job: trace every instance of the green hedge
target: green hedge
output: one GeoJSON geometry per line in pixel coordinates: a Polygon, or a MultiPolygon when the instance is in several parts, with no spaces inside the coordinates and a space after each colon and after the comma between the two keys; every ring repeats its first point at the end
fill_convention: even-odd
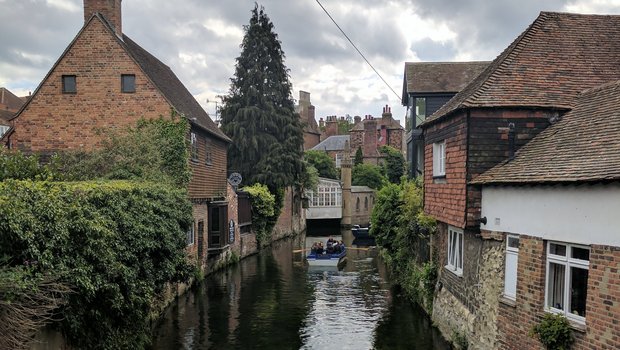
{"type": "Polygon", "coordinates": [[[101,349],[128,348],[143,348],[150,340],[150,330],[147,323],[153,300],[169,281],[186,281],[192,269],[186,258],[185,247],[185,233],[191,222],[192,209],[185,190],[149,183],[138,183],[122,181],[64,183],[60,182],[6,180],[0,184],[0,258],[10,266],[17,268],[24,265],[34,266],[38,273],[53,274],[73,289],[63,310],[61,327],[69,343],[78,348],[101,349]]]}

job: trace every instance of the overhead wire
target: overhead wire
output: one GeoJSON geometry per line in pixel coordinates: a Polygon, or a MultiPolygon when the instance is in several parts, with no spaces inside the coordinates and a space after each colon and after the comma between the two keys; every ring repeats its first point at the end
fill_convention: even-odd
{"type": "Polygon", "coordinates": [[[387,82],[383,77],[358,48],[344,31],[335,20],[328,11],[321,3],[319,0],[315,0],[317,3],[323,10],[340,31],[343,35],[355,49],[358,53],[384,83],[392,92],[396,96],[399,101],[401,98],[387,82]]]}

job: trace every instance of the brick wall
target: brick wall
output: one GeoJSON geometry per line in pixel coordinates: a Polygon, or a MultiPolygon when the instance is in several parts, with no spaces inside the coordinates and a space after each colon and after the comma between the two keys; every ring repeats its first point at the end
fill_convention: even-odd
{"type": "Polygon", "coordinates": [[[212,198],[221,199],[226,196],[227,186],[227,144],[220,140],[212,137],[204,131],[192,127],[192,132],[196,133],[198,145],[198,155],[197,160],[190,160],[190,166],[192,171],[192,175],[188,190],[190,197],[203,199],[212,198]],[[206,160],[207,150],[211,153],[211,164],[207,164],[206,160]]]}
{"type": "Polygon", "coordinates": [[[97,135],[97,129],[121,129],[134,125],[141,118],[152,118],[170,115],[170,106],[160,93],[99,20],[96,18],[88,24],[50,74],[44,81],[26,108],[14,122],[15,132],[11,138],[12,144],[22,151],[42,151],[68,149],[91,149],[99,145],[104,135],[97,135]],[[77,94],[62,94],[62,75],[76,75],[77,85],[77,94]],[[121,74],[135,74],[136,93],[121,93],[121,74]]]}
{"type": "MultiPolygon", "coordinates": [[[[520,242],[517,276],[517,295],[515,304],[500,303],[499,307],[498,328],[500,336],[498,345],[503,349],[543,349],[542,345],[535,339],[528,337],[529,330],[540,321],[544,314],[544,309],[546,273],[545,241],[539,238],[521,235],[520,242]]],[[[595,349],[617,349],[620,345],[620,324],[617,319],[620,314],[620,281],[618,277],[618,272],[620,268],[620,248],[596,245],[591,245],[586,311],[586,325],[585,330],[573,330],[576,339],[572,349],[578,350],[595,349]]]]}
{"type": "Polygon", "coordinates": [[[403,135],[404,131],[400,129],[390,129],[392,130],[388,130],[388,141],[389,141],[388,145],[398,150],[402,153],[403,151],[403,135]]]}
{"type": "Polygon", "coordinates": [[[460,114],[445,121],[432,125],[424,130],[425,148],[424,183],[425,194],[424,199],[424,209],[426,213],[434,217],[439,221],[461,228],[465,227],[465,198],[466,154],[466,118],[464,114],[460,114]],[[433,143],[446,140],[446,153],[445,178],[433,179],[433,143]]]}

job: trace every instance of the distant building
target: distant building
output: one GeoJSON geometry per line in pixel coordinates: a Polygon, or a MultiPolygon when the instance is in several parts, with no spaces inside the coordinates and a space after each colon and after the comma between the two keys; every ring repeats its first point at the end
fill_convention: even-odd
{"type": "Polygon", "coordinates": [[[299,113],[301,123],[302,123],[304,138],[304,150],[308,150],[311,149],[319,143],[321,134],[318,127],[315,117],[315,106],[312,105],[310,99],[310,93],[304,91],[300,91],[299,103],[296,107],[296,112],[299,113]]]}
{"type": "Polygon", "coordinates": [[[3,87],[0,87],[0,139],[11,127],[10,121],[24,104],[28,97],[22,98],[17,96],[7,89],[3,87]]]}
{"type": "Polygon", "coordinates": [[[351,152],[353,158],[358,148],[362,150],[364,162],[377,165],[380,164],[384,156],[379,152],[379,148],[383,146],[390,146],[398,150],[399,152],[404,153],[404,129],[398,120],[393,119],[390,107],[386,105],[383,109],[382,118],[376,119],[370,115],[366,115],[363,120],[358,115],[353,118],[349,117],[326,116],[325,121],[322,117],[319,122],[319,127],[322,132],[321,137],[322,142],[313,148],[316,150],[325,150],[339,163],[337,158],[338,154],[342,152],[345,140],[350,142],[351,152]]]}
{"type": "Polygon", "coordinates": [[[406,62],[403,81],[402,105],[407,107],[406,135],[408,171],[409,177],[416,177],[423,174],[424,168],[424,146],[422,136],[422,130],[416,127],[427,118],[434,113],[484,70],[491,62],[406,62]]]}
{"type": "Polygon", "coordinates": [[[317,145],[312,148],[312,150],[319,151],[323,151],[327,153],[335,162],[336,168],[340,168],[342,160],[344,156],[345,144],[348,140],[350,143],[350,135],[335,135],[327,138],[317,145]]]}

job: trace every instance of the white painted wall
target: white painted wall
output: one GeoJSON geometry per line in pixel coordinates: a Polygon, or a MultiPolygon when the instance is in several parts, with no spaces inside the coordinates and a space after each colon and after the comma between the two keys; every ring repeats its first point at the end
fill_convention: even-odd
{"type": "Polygon", "coordinates": [[[332,207],[324,206],[322,207],[311,207],[306,210],[306,219],[342,219],[342,208],[339,206],[332,207]]]}
{"type": "Polygon", "coordinates": [[[500,186],[493,186],[483,187],[482,196],[482,217],[487,217],[487,225],[481,224],[481,229],[502,232],[506,232],[540,237],[544,239],[562,241],[572,243],[609,245],[614,246],[620,246],[620,184],[563,186],[524,186],[520,187],[500,186]]]}

